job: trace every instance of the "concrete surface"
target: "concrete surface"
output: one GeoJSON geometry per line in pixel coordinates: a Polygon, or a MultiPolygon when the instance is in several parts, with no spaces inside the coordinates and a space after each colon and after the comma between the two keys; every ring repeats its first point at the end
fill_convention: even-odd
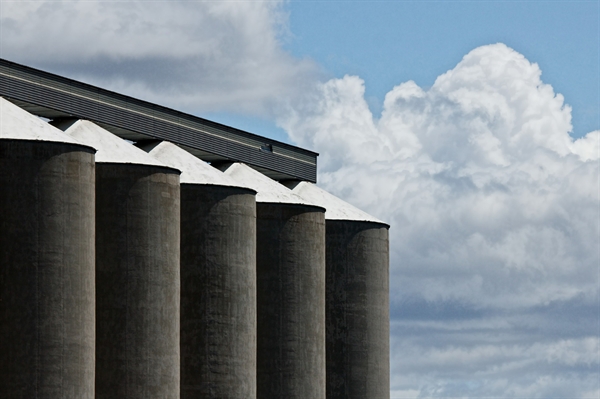
{"type": "MultiPolygon", "coordinates": [[[[45,127],[36,133],[36,141],[0,139],[0,399],[94,399],[95,321],[94,248],[94,149],[69,143],[59,131],[52,132],[49,139],[59,136],[59,142],[43,141],[45,127]]],[[[24,126],[37,126],[37,117],[24,113],[35,121],[24,122],[24,126]]],[[[10,119],[2,113],[2,127],[10,119]]],[[[3,110],[10,108],[4,104],[3,110]]]]}
{"type": "Polygon", "coordinates": [[[390,393],[389,344],[389,242],[387,225],[368,222],[327,220],[326,225],[326,280],[327,388],[327,399],[340,398],[389,398],[390,393]]]}
{"type": "Polygon", "coordinates": [[[97,290],[96,399],[122,398],[133,399],[178,399],[180,387],[179,325],[180,297],[180,196],[179,175],[170,169],[153,166],[98,163],[96,170],[96,284],[97,290]]]}
{"type": "Polygon", "coordinates": [[[325,398],[325,230],[324,209],[297,195],[287,188],[244,164],[222,165],[225,173],[256,190],[257,212],[257,398],[279,398],[316,399],[325,398]]]}
{"type": "Polygon", "coordinates": [[[299,195],[326,208],[326,284],[327,386],[327,398],[389,398],[389,254],[388,225],[311,183],[305,182],[290,182],[286,185],[299,195]]]}
{"type": "Polygon", "coordinates": [[[304,205],[257,203],[257,314],[258,318],[257,337],[257,398],[325,398],[325,227],[323,209],[304,205]]]}
{"type": "Polygon", "coordinates": [[[256,397],[256,214],[255,191],[242,187],[232,178],[177,146],[166,141],[140,147],[165,164],[181,170],[181,395],[182,399],[203,398],[209,397],[251,399],[256,397]]]}
{"type": "Polygon", "coordinates": [[[96,322],[96,399],[120,398],[137,399],[147,398],[178,399],[180,379],[179,328],[180,282],[180,198],[179,171],[168,167],[138,148],[94,124],[86,120],[72,121],[66,120],[56,126],[66,129],[65,133],[98,149],[96,156],[96,322]]]}
{"type": "Polygon", "coordinates": [[[181,189],[181,394],[182,399],[203,398],[230,398],[249,399],[256,398],[256,208],[254,192],[244,188],[190,184],[182,184],[181,189]]]}

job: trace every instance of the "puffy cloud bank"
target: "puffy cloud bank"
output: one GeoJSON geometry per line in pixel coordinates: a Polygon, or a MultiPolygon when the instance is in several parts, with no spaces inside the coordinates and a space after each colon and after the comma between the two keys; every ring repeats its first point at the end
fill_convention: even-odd
{"type": "Polygon", "coordinates": [[[94,84],[151,101],[194,112],[231,111],[268,115],[279,97],[290,97],[315,76],[316,67],[311,61],[295,59],[282,49],[281,40],[287,35],[287,16],[282,1],[161,1],[83,1],[42,0],[27,2],[0,2],[0,57],[70,76],[94,84]]]}
{"type": "Polygon", "coordinates": [[[600,393],[598,377],[599,247],[599,130],[575,141],[570,137],[571,109],[551,86],[542,82],[540,67],[501,43],[474,49],[453,69],[438,77],[427,91],[411,81],[396,86],[386,95],[380,119],[373,118],[364,97],[364,82],[353,75],[323,83],[301,103],[292,104],[279,122],[297,143],[320,151],[319,177],[321,186],[391,223],[392,391],[399,397],[583,397],[600,393]]]}
{"type": "Polygon", "coordinates": [[[429,90],[408,81],[392,89],[385,98],[382,114],[375,119],[366,104],[362,79],[350,76],[314,85],[317,67],[311,61],[294,59],[280,45],[288,24],[282,0],[265,2],[41,1],[0,3],[0,57],[54,71],[151,101],[194,112],[233,111],[280,115],[278,121],[296,143],[319,151],[319,181],[326,189],[391,223],[391,348],[393,397],[501,397],[505,398],[600,397],[598,376],[600,348],[599,342],[599,130],[575,141],[569,136],[571,112],[562,97],[541,81],[540,68],[501,43],[472,50],[454,69],[440,76],[429,90]]]}

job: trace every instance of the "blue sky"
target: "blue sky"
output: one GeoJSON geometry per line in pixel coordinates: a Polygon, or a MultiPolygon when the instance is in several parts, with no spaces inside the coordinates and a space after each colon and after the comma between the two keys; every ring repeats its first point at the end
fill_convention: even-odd
{"type": "Polygon", "coordinates": [[[366,97],[373,100],[373,111],[380,111],[383,97],[393,86],[410,79],[423,87],[431,86],[438,75],[454,67],[467,52],[479,46],[501,42],[523,54],[542,68],[544,81],[553,85],[556,92],[563,94],[574,110],[574,136],[579,137],[600,127],[599,101],[600,77],[599,4],[595,1],[563,1],[559,2],[537,1],[450,1],[316,2],[291,2],[290,12],[292,37],[287,48],[297,56],[314,58],[336,77],[351,74],[360,76],[365,80],[366,97]]]}
{"type": "Polygon", "coordinates": [[[126,2],[48,1],[0,2],[0,56],[318,151],[318,185],[390,224],[391,393],[393,398],[598,398],[600,394],[600,199],[599,48],[600,10],[598,2],[505,1],[501,2],[214,1],[126,2]]]}
{"type": "MultiPolygon", "coordinates": [[[[593,130],[600,128],[600,57],[599,6],[597,1],[292,1],[286,7],[290,17],[289,34],[284,40],[284,47],[297,57],[305,57],[316,60],[326,75],[339,78],[347,74],[357,75],[365,80],[366,97],[375,116],[379,115],[384,96],[394,86],[411,79],[423,87],[431,86],[439,75],[455,66],[466,53],[479,46],[501,42],[513,48],[541,66],[544,82],[551,84],[557,93],[563,94],[567,103],[573,108],[573,137],[580,137],[593,130]]],[[[286,133],[267,120],[240,115],[210,114],[211,117],[259,131],[268,132],[275,138],[286,141],[286,133]]]]}

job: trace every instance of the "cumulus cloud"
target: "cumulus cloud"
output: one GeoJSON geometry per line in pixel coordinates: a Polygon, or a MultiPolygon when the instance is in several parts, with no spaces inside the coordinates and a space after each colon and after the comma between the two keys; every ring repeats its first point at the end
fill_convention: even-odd
{"type": "Polygon", "coordinates": [[[475,48],[454,68],[438,77],[427,91],[411,81],[396,86],[386,95],[381,116],[374,118],[364,98],[364,81],[352,75],[322,83],[302,102],[291,104],[278,122],[298,144],[319,150],[319,185],[391,223],[392,360],[397,394],[419,397],[464,396],[545,397],[559,393],[574,397],[597,392],[599,267],[599,130],[576,140],[571,139],[571,109],[549,84],[542,82],[540,67],[501,43],[475,48]],[[555,335],[541,331],[535,337],[527,336],[529,321],[535,319],[555,335]],[[584,325],[567,338],[560,324],[566,322],[584,325]],[[560,310],[544,313],[549,306],[560,310]]]}
{"type": "Polygon", "coordinates": [[[392,396],[400,398],[452,397],[599,397],[598,361],[599,173],[600,130],[573,141],[571,137],[571,109],[549,84],[543,83],[539,66],[502,44],[479,47],[467,54],[457,66],[439,77],[427,90],[410,81],[396,86],[386,95],[381,115],[373,116],[364,97],[364,82],[355,75],[318,83],[317,68],[311,61],[295,59],[280,46],[287,29],[287,17],[281,1],[250,2],[48,1],[0,2],[0,56],[187,111],[231,111],[275,116],[296,144],[319,151],[319,185],[391,224],[391,322],[392,396]]]}
{"type": "Polygon", "coordinates": [[[317,69],[311,61],[295,59],[282,49],[281,42],[287,31],[287,15],[280,1],[224,2],[154,1],[44,1],[30,2],[0,2],[0,57],[74,77],[84,81],[151,101],[190,111],[229,111],[268,115],[279,97],[291,97],[308,80],[313,80],[317,69]]]}

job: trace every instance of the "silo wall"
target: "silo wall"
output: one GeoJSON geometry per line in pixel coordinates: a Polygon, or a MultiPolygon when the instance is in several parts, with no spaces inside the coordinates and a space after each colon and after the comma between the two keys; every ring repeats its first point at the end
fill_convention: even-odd
{"type": "Polygon", "coordinates": [[[53,142],[0,139],[0,397],[4,399],[92,399],[94,395],[95,290],[94,279],[94,150],[85,146],[53,142]]]}
{"type": "Polygon", "coordinates": [[[181,399],[210,398],[230,398],[249,399],[256,398],[256,211],[255,192],[244,188],[211,185],[181,184],[181,399]]]}
{"type": "Polygon", "coordinates": [[[112,399],[117,398],[138,399],[158,398],[163,399],[179,398],[180,370],[179,345],[180,263],[180,196],[179,173],[172,169],[157,166],[110,163],[97,163],[96,168],[96,282],[97,291],[96,399],[112,399]]]}
{"type": "Polygon", "coordinates": [[[325,232],[324,209],[312,206],[276,203],[257,203],[257,398],[325,398],[325,232]]]}
{"type": "Polygon", "coordinates": [[[327,398],[390,398],[389,361],[389,249],[388,226],[378,223],[342,220],[326,220],[326,314],[327,398]]]}

